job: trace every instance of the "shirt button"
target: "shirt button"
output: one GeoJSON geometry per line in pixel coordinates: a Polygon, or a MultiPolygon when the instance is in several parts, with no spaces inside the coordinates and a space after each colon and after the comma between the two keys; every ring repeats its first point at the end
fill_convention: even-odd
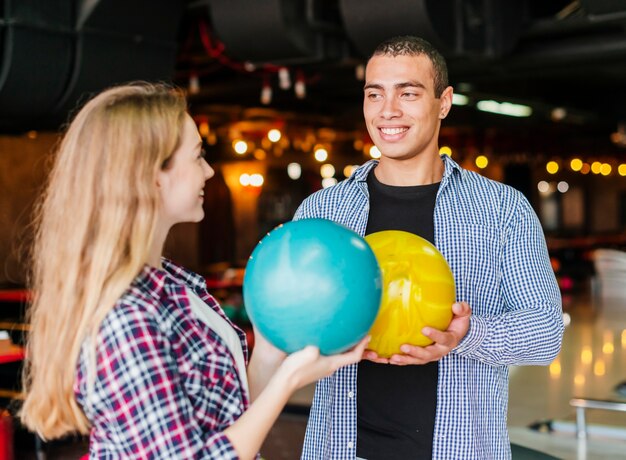
{"type": "Polygon", "coordinates": [[[352,398],[354,397],[354,393],[353,391],[349,391],[348,394],[348,398],[352,398]]]}
{"type": "Polygon", "coordinates": [[[351,441],[347,443],[347,448],[352,449],[354,445],[355,444],[351,441]]]}

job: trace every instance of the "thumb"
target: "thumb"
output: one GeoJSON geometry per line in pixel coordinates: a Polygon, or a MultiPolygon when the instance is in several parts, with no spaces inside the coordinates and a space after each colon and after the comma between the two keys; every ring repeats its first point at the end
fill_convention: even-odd
{"type": "Polygon", "coordinates": [[[466,302],[460,302],[453,304],[452,309],[453,313],[457,316],[470,316],[471,314],[471,309],[468,303],[466,302]]]}

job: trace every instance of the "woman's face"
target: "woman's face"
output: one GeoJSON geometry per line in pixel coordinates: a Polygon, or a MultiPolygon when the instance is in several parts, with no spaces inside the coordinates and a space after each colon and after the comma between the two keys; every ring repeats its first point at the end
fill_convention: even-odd
{"type": "Polygon", "coordinates": [[[186,114],[184,123],[180,146],[171,157],[168,167],[159,172],[157,184],[160,190],[162,203],[161,212],[161,220],[168,228],[177,223],[186,222],[199,222],[204,216],[203,204],[204,198],[204,186],[206,181],[214,175],[214,171],[205,160],[202,148],[202,142],[194,122],[190,116],[186,114]]]}

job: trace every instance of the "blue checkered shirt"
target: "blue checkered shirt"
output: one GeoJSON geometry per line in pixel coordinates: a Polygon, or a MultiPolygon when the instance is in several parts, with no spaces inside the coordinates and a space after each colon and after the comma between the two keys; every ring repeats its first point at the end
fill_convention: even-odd
{"type": "Polygon", "coordinates": [[[238,455],[224,431],[240,417],[248,406],[248,396],[239,377],[235,361],[226,344],[218,334],[192,312],[187,289],[191,290],[237,330],[246,361],[247,353],[245,334],[228,320],[213,297],[207,292],[205,279],[164,259],[164,270],[146,266],[104,319],[99,330],[96,347],[96,373],[94,385],[90,392],[88,372],[89,340],[84,342],[78,361],[74,390],[76,399],[92,425],[90,436],[90,458],[101,460],[128,459],[203,459],[237,460],[238,455]]]}
{"type": "MultiPolygon", "coordinates": [[[[521,193],[510,187],[463,169],[447,156],[442,156],[445,169],[437,196],[434,214],[435,244],[448,262],[455,277],[457,299],[467,301],[473,310],[468,333],[456,349],[440,360],[433,448],[433,460],[506,459],[512,457],[507,429],[508,365],[547,365],[558,355],[564,329],[560,293],[549,260],[543,232],[534,211],[521,193]]],[[[342,368],[317,384],[306,433],[302,458],[314,460],[331,459],[354,459],[356,454],[357,422],[357,365],[342,368]]],[[[367,176],[377,162],[370,161],[359,168],[347,179],[332,187],[320,191],[307,198],[296,212],[295,219],[326,218],[342,224],[364,236],[369,210],[367,176]]],[[[406,388],[407,394],[420,388],[406,388]]]]}

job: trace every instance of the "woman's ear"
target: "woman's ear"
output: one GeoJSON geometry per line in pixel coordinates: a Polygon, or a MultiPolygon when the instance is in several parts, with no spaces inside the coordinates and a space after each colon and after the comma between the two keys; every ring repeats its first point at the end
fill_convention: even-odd
{"type": "Polygon", "coordinates": [[[163,170],[162,169],[157,173],[156,180],[156,184],[157,188],[162,188],[164,185],[167,179],[167,177],[163,170]]]}

